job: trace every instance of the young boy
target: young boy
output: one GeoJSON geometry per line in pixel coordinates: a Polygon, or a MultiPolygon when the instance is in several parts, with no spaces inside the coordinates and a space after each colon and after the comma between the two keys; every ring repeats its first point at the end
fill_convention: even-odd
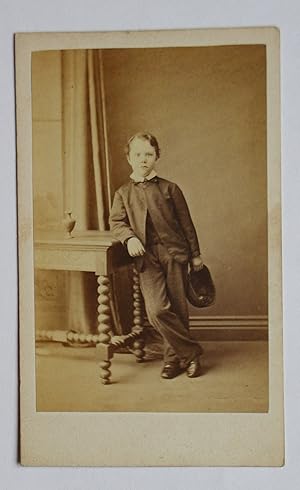
{"type": "Polygon", "coordinates": [[[197,237],[184,196],[176,184],[157,176],[154,167],[160,156],[160,149],[156,138],[148,133],[139,133],[130,138],[125,149],[127,159],[133,170],[128,183],[123,185],[116,191],[110,217],[110,226],[113,233],[127,248],[128,252],[134,259],[136,267],[139,272],[140,285],[149,322],[162,335],[164,343],[164,364],[161,374],[162,378],[169,379],[176,377],[185,370],[188,377],[197,377],[202,373],[199,358],[203,348],[189,335],[189,316],[185,292],[186,288],[189,262],[194,270],[200,270],[203,266],[197,237]]]}

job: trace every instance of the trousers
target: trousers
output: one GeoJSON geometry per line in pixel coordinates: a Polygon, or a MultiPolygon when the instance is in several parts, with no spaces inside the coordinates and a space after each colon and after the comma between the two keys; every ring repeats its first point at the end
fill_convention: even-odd
{"type": "Polygon", "coordinates": [[[185,293],[188,274],[188,265],[179,263],[174,258],[162,244],[158,243],[146,248],[146,252],[144,256],[144,265],[142,271],[139,272],[140,286],[144,300],[147,317],[151,325],[161,334],[164,344],[164,363],[180,362],[187,364],[202,353],[202,349],[198,342],[191,337],[189,330],[189,318],[188,307],[185,293]]]}

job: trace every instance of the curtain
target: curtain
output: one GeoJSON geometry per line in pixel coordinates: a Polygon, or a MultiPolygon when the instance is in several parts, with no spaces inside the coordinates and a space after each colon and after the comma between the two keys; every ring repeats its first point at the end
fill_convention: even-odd
{"type": "MultiPolygon", "coordinates": [[[[102,56],[102,50],[65,50],[62,54],[63,135],[63,196],[64,210],[72,211],[72,215],[76,218],[76,231],[95,230],[107,230],[110,201],[108,162],[108,152],[106,139],[105,120],[104,86],[102,56]]],[[[67,328],[86,333],[97,332],[97,315],[96,278],[94,274],[77,272],[68,272],[68,301],[69,305],[68,324],[67,328]]]]}

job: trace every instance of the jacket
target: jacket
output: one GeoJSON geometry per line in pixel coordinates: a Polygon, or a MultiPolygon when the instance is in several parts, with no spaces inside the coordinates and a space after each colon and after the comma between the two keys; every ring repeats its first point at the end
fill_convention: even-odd
{"type": "Polygon", "coordinates": [[[125,244],[130,237],[138,237],[146,249],[147,246],[146,241],[146,223],[147,213],[149,213],[156,231],[158,234],[163,245],[167,248],[169,252],[178,262],[185,263],[200,254],[200,248],[196,232],[190,214],[188,207],[182,192],[176,184],[160,177],[156,177],[145,183],[137,183],[132,180],[120,187],[115,194],[109,221],[111,230],[116,238],[125,244]]]}

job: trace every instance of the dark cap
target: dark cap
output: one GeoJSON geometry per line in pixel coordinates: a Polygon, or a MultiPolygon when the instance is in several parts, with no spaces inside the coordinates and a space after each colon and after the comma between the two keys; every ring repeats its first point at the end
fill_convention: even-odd
{"type": "Polygon", "coordinates": [[[216,294],[215,287],[210,273],[206,265],[199,271],[195,271],[191,270],[188,276],[187,294],[187,298],[190,303],[194,306],[201,308],[211,306],[215,302],[215,298],[216,294]]]}

